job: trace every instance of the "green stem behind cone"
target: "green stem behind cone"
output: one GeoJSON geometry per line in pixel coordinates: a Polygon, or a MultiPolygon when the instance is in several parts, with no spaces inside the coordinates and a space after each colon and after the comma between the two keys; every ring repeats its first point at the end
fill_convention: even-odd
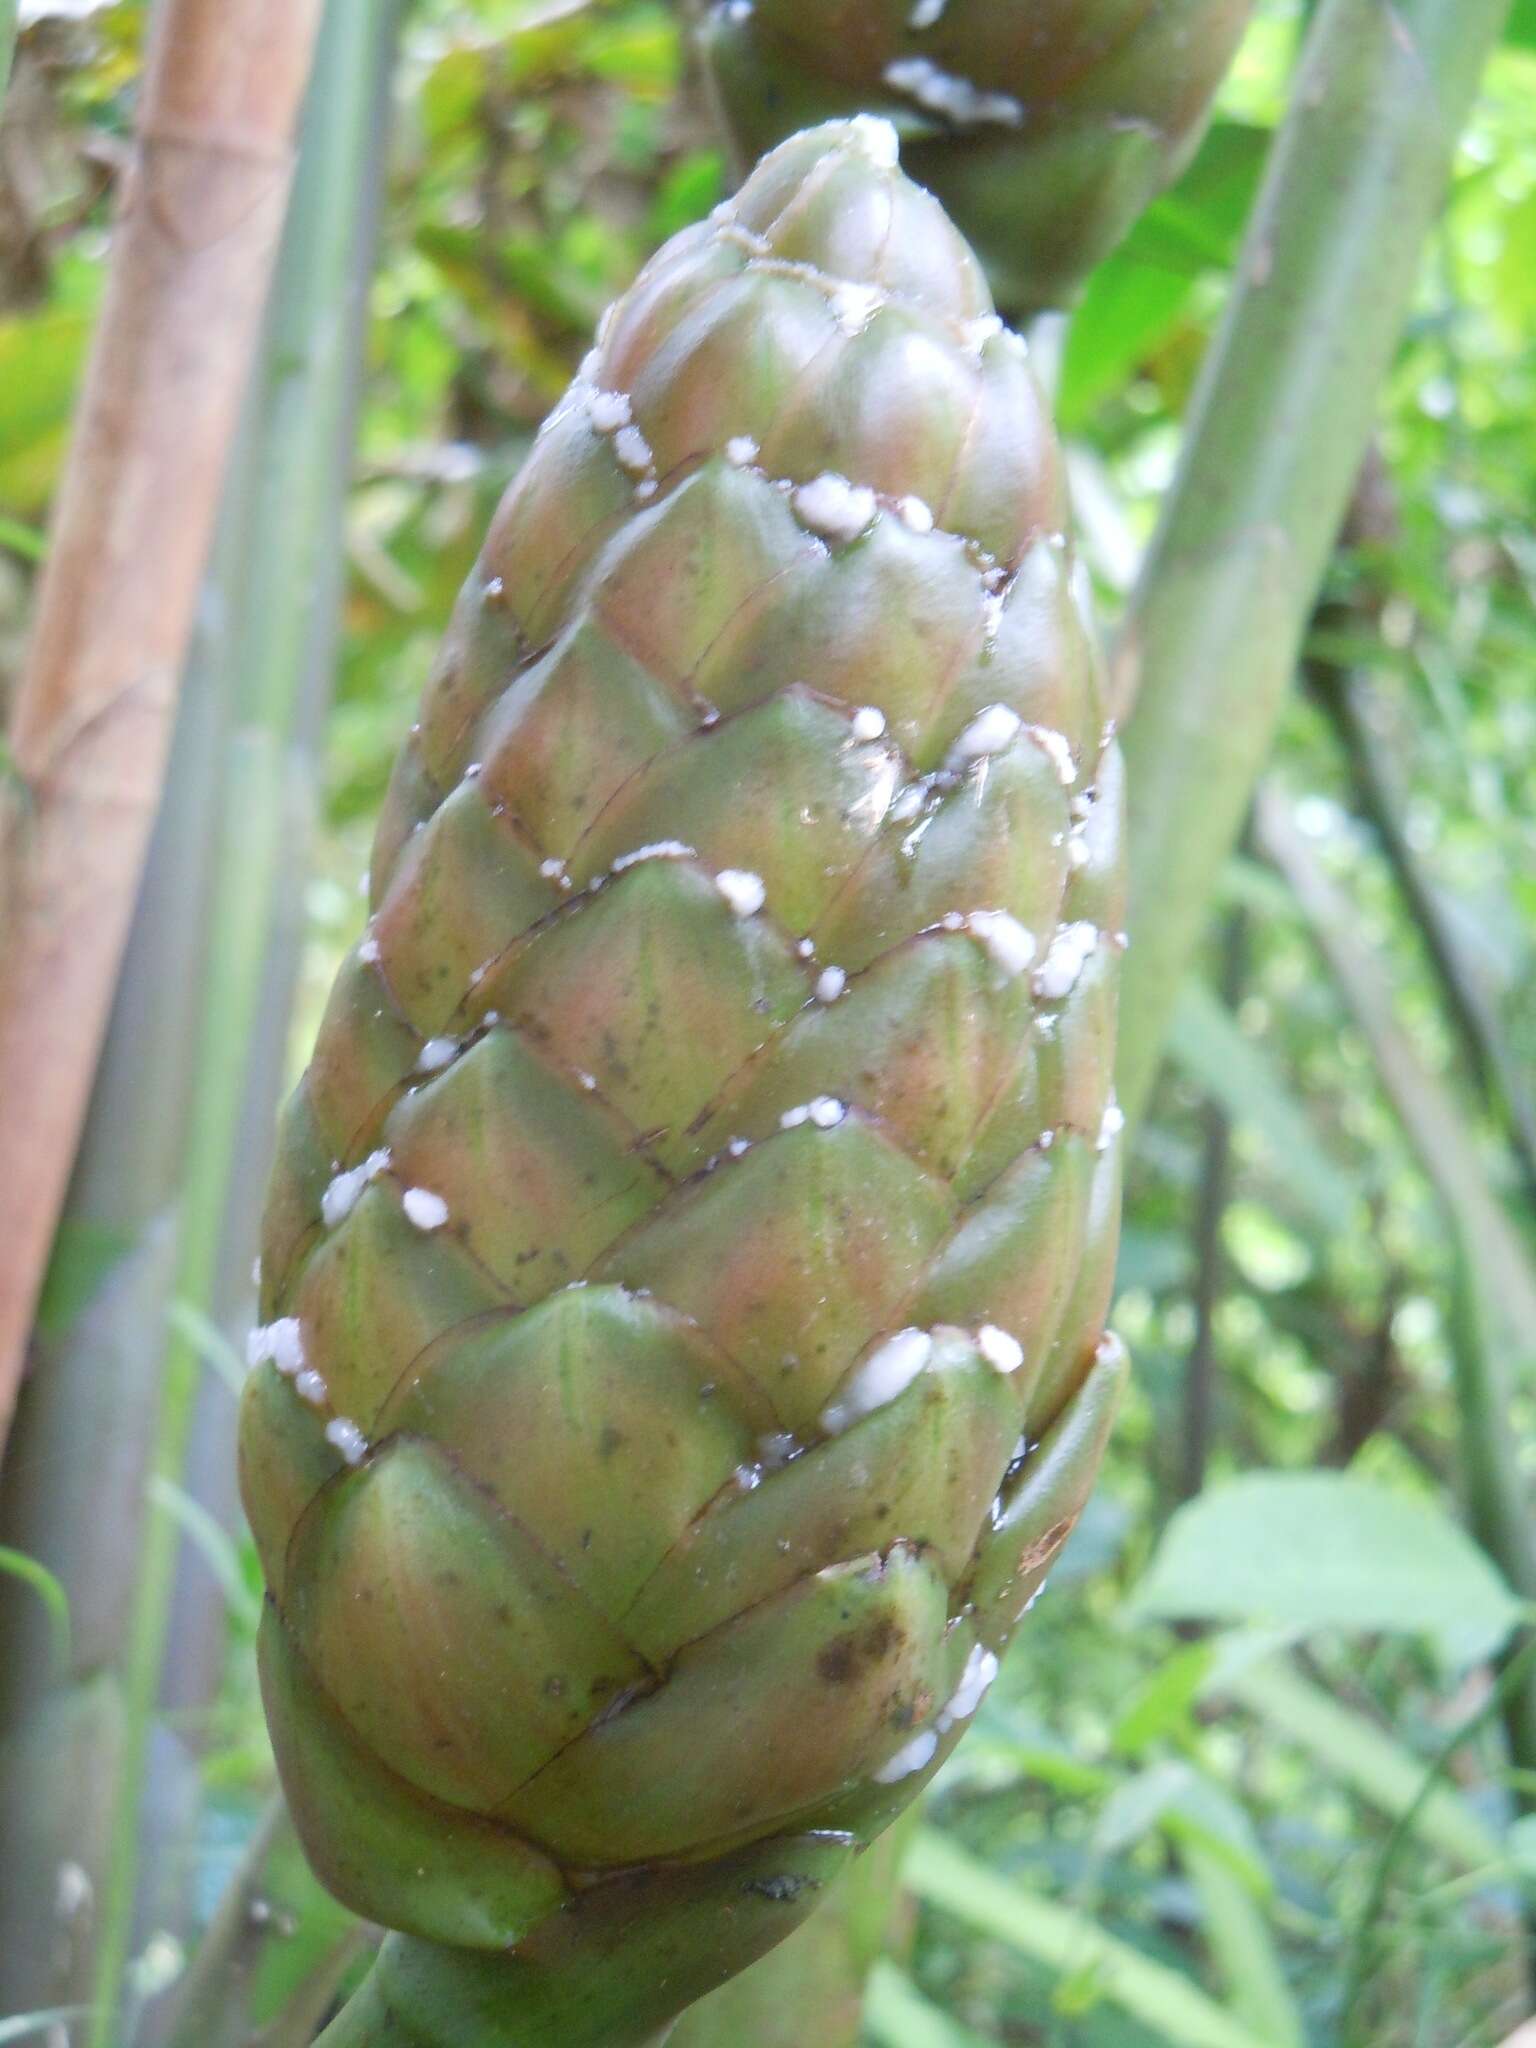
{"type": "Polygon", "coordinates": [[[669,2048],[802,2048],[813,2032],[817,2048],[846,2048],[858,2040],[866,1974],[886,1947],[897,1899],[899,1867],[922,1810],[914,1805],[869,1849],[827,1902],[783,1944],[687,2010],[669,2038],[669,2048]]]}
{"type": "Polygon", "coordinates": [[[1318,12],[1245,245],[1227,313],[1193,403],[1182,464],[1122,633],[1116,664],[1116,704],[1123,716],[1135,704],[1126,739],[1132,881],[1130,950],[1121,1010],[1137,1024],[1122,1036],[1119,1093],[1133,1124],[1146,1105],[1176,997],[1269,744],[1375,415],[1375,399],[1414,288],[1421,245],[1442,198],[1453,150],[1507,11],[1507,0],[1326,0],[1318,12]]]}
{"type": "Polygon", "coordinates": [[[511,1956],[446,1949],[398,1935],[388,1937],[363,1987],[323,2035],[317,2048],[660,2048],[677,2013],[794,1932],[847,1867],[853,1850],[847,1836],[809,1835],[760,1843],[711,1862],[617,1879],[536,1927],[511,1956]]]}

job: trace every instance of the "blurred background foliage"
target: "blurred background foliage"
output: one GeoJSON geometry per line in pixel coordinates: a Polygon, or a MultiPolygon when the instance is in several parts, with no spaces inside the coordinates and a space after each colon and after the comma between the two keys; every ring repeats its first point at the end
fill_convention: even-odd
{"type": "MultiPolygon", "coordinates": [[[[1102,1487],[968,1742],[934,1789],[909,1873],[916,1898],[899,1960],[876,1971],[866,2026],[888,2046],[1493,2048],[1536,2010],[1536,1781],[1508,1762],[1493,1685],[1522,1613],[1461,1530],[1459,1350],[1478,1289],[1443,1208],[1447,1142],[1532,1246],[1536,1111],[1536,5],[1520,5],[1490,75],[1380,408],[1379,434],[1314,629],[1255,831],[1234,863],[1131,1178],[1116,1320],[1139,1367],[1102,1487]],[[1317,941],[1330,921],[1365,979],[1332,972],[1317,941]],[[1428,1141],[1403,1106],[1445,1100],[1454,1114],[1428,1141]]],[[[594,320],[660,241],[721,197],[724,171],[672,8],[656,0],[419,0],[407,16],[346,543],[344,643],[324,745],[324,808],[305,897],[306,953],[291,1042],[297,1069],[339,954],[362,924],[358,881],[389,764],[497,495],[587,346],[594,320]]],[[[1221,303],[1308,10],[1297,0],[1264,0],[1198,160],[1095,276],[1078,311],[1033,338],[1067,437],[1083,539],[1111,631],[1177,456],[1182,412],[1221,303]]],[[[0,674],[13,673],[93,311],[141,54],[143,7],[27,0],[0,147],[0,674]]],[[[250,1655],[259,1579],[244,1536],[205,1517],[191,1533],[222,1590],[226,1678],[199,1725],[203,1801],[184,1857],[182,1922],[141,1935],[136,1981],[147,2012],[181,1975],[256,1827],[272,1782],[250,1655]]],[[[289,1855],[262,1880],[269,1902],[251,2011],[266,2024],[303,1985],[344,1972],[357,1942],[289,1855]]],[[[1525,1327],[1508,1430],[1530,1480],[1536,1328],[1525,1327]]]]}

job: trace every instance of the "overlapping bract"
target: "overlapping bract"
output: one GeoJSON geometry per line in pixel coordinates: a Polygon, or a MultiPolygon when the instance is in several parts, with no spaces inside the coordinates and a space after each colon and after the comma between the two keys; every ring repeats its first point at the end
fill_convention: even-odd
{"type": "Polygon", "coordinates": [[[1250,11],[1252,0],[816,0],[707,0],[700,33],[721,111],[746,163],[806,123],[868,109],[890,117],[902,132],[905,167],[942,200],[985,264],[998,300],[1015,317],[1069,301],[1085,276],[1192,154],[1250,11]]]}
{"type": "Polygon", "coordinates": [[[262,1647],[269,1713],[289,1798],[317,1870],[357,1910],[434,1942],[495,1951],[616,1872],[723,1870],[798,1916],[815,1900],[762,1878],[763,1844],[800,1842],[812,1864],[884,1827],[958,1740],[1090,1485],[1124,1366],[1102,1329],[1118,1225],[1117,1118],[1110,1089],[1121,908],[1120,786],[1065,523],[1059,457],[1020,343],[996,320],[979,268],[934,201],[902,176],[887,125],[855,120],[786,143],[713,220],[674,239],[619,304],[498,513],[399,763],[375,850],[369,932],[339,975],[310,1069],[287,1113],[263,1238],[262,1313],[242,1425],[244,1491],[271,1591],[262,1647]]]}

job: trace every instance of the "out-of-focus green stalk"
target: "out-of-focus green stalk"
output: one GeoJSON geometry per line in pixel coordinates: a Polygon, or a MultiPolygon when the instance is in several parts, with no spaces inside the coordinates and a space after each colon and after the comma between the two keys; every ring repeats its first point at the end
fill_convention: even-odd
{"type": "MultiPolygon", "coordinates": [[[[272,939],[289,923],[278,1019],[285,1019],[296,961],[295,911],[315,804],[315,746],[328,693],[341,594],[343,511],[355,417],[358,359],[371,266],[387,94],[400,18],[393,0],[327,0],[302,136],[300,167],[274,285],[247,488],[252,540],[239,586],[224,593],[240,610],[233,642],[236,716],[214,849],[208,952],[198,1048],[190,1092],[190,1143],[183,1181],[175,1292],[182,1302],[207,1303],[227,1273],[230,1222],[249,1251],[266,1151],[250,1152],[251,1091],[230,1081],[255,1069],[265,1081],[257,1128],[269,1121],[280,1079],[279,1063],[257,1055],[261,1019],[274,1017],[272,939]]],[[[167,1517],[147,1522],[127,1635],[125,1740],[102,1907],[92,2048],[110,2048],[139,1882],[137,1792],[158,1699],[177,1552],[177,1532],[167,1517]]],[[[194,1418],[201,1359],[186,1333],[172,1330],[163,1366],[153,1472],[174,1482],[181,1476],[194,1418]]]]}
{"type": "Polygon", "coordinates": [[[171,2048],[306,2048],[333,2004],[339,1986],[367,1942],[364,1926],[324,1894],[309,1870],[281,1796],[274,1796],[257,1824],[166,2017],[163,2040],[171,2048]]]}
{"type": "Polygon", "coordinates": [[[1157,1069],[1178,987],[1201,938],[1220,868],[1231,850],[1266,752],[1374,419],[1374,400],[1410,301],[1425,233],[1442,200],[1452,154],[1509,0],[1323,0],[1307,40],[1289,113],[1277,140],[1223,321],[1192,404],[1183,460],[1126,619],[1115,660],[1115,708],[1126,716],[1132,891],[1119,1087],[1128,1116],[1139,1118],[1157,1069]]]}
{"type": "MultiPolygon", "coordinates": [[[[145,1507],[154,1479],[199,1488],[182,1457],[201,1389],[198,1356],[167,1319],[178,1300],[230,1327],[249,1310],[249,1259],[296,968],[303,853],[314,806],[315,744],[330,686],[342,559],[341,526],[395,12],[364,0],[331,0],[266,336],[224,509],[168,790],[54,1268],[54,1313],[7,1458],[3,1539],[47,1564],[66,1586],[75,1619],[73,1659],[61,1676],[30,1648],[37,1622],[0,1586],[0,1624],[7,1646],[0,1710],[12,1747],[0,1847],[0,2011],[83,1997],[99,2005],[94,2041],[117,2044],[115,2007],[127,1954],[144,1927],[150,1876],[164,1889],[192,1775],[157,1722],[163,1634],[181,1540],[176,1522],[145,1507]]],[[[228,1395],[215,1388],[213,1461],[229,1463],[228,1395]]]]}
{"type": "MultiPolygon", "coordinates": [[[[1352,1020],[1370,1045],[1378,1075],[1425,1173],[1444,1206],[1458,1257],[1458,1311],[1452,1329],[1462,1469],[1473,1531],[1519,1595],[1536,1602],[1536,1532],[1511,1420],[1518,1365],[1531,1358],[1536,1327],[1536,1261],[1492,1186],[1480,1154],[1454,1099],[1421,1060],[1395,1015],[1392,993],[1377,963],[1361,942],[1357,920],[1322,870],[1277,795],[1264,790],[1256,807],[1256,845],[1289,881],[1352,1020]]],[[[1504,1717],[1513,1759],[1523,1769],[1536,1768],[1536,1681],[1535,1674],[1510,1694],[1504,1717]]]]}
{"type": "Polygon", "coordinates": [[[1365,678],[1321,667],[1315,693],[1332,722],[1349,765],[1356,796],[1377,837],[1440,986],[1447,1018],[1458,1036],[1470,1070],[1486,1098],[1491,1115],[1504,1126],[1519,1162],[1528,1200],[1536,1200],[1536,1100],[1531,1077],[1504,1030],[1497,1005],[1482,984],[1453,921],[1413,845],[1407,824],[1405,795],[1378,720],[1374,693],[1365,678]]]}
{"type": "Polygon", "coordinates": [[[0,99],[2,99],[8,81],[13,56],[16,33],[17,0],[0,0],[0,99]]]}

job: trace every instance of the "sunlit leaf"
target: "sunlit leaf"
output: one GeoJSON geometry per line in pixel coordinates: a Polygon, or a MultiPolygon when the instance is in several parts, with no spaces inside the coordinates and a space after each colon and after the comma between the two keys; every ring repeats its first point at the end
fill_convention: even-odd
{"type": "Polygon", "coordinates": [[[1519,1621],[1522,1607],[1488,1559],[1441,1508],[1343,1473],[1252,1473],[1215,1488],[1176,1511],[1131,1605],[1139,1618],[1272,1622],[1310,1631],[1398,1632],[1428,1636],[1448,1664],[1461,1666],[1498,1651],[1519,1621]]]}

